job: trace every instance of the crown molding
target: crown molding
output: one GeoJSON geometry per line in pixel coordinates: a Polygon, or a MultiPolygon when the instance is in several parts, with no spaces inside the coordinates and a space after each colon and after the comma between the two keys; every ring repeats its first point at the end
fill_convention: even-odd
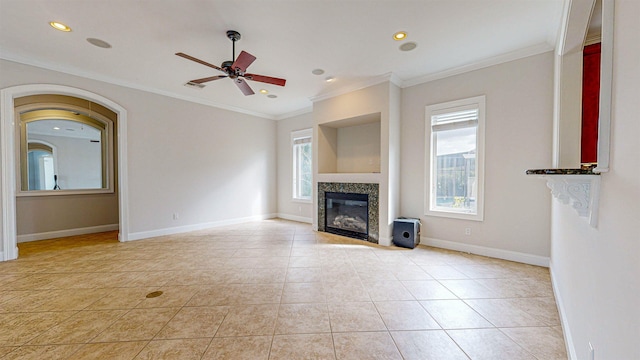
{"type": "Polygon", "coordinates": [[[308,98],[313,102],[320,101],[335,97],[366,88],[386,82],[390,82],[399,87],[403,88],[403,83],[401,79],[395,74],[390,72],[382,75],[373,77],[366,80],[343,87],[334,91],[308,98]]]}
{"type": "MultiPolygon", "coordinates": [[[[389,82],[401,88],[405,88],[448,77],[536,55],[554,50],[554,47],[546,43],[536,45],[514,51],[462,66],[406,80],[400,79],[396,74],[391,72],[364,80],[338,89],[333,91],[308,98],[312,102],[321,101],[383,83],[389,82]]],[[[308,113],[313,111],[313,107],[306,107],[286,113],[274,115],[252,111],[199,98],[184,95],[105,76],[95,73],[48,63],[33,60],[4,52],[0,55],[0,59],[89,79],[169,97],[190,102],[271,120],[281,120],[308,113]]]]}
{"type": "Polygon", "coordinates": [[[542,43],[536,45],[520,49],[500,55],[488,58],[483,60],[458,67],[414,78],[403,82],[403,88],[409,87],[432,81],[449,77],[500,64],[513,61],[532,56],[552,51],[555,48],[547,43],[542,43]]]}
{"type": "Polygon", "coordinates": [[[273,120],[282,120],[301,115],[305,114],[310,113],[313,111],[313,106],[308,106],[310,107],[305,107],[297,110],[275,116],[273,120]]]}
{"type": "Polygon", "coordinates": [[[95,73],[49,63],[38,61],[32,59],[19,56],[9,53],[4,52],[0,54],[0,59],[17,63],[27,65],[80,77],[133,89],[173,98],[199,104],[235,112],[263,118],[271,120],[276,120],[276,116],[248,110],[211,101],[163,90],[109,77],[95,73]]]}

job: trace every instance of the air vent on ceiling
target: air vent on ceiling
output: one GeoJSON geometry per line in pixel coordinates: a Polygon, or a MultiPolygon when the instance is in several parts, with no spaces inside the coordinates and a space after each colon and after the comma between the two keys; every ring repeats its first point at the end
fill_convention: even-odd
{"type": "Polygon", "coordinates": [[[205,87],[206,86],[205,84],[201,84],[190,81],[186,83],[185,82],[184,86],[194,88],[201,89],[205,87]]]}

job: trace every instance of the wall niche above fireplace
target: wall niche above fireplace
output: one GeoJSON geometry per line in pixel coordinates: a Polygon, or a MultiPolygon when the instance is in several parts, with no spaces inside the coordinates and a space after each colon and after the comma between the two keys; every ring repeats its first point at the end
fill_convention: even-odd
{"type": "Polygon", "coordinates": [[[319,125],[318,130],[318,173],[381,173],[381,114],[378,112],[330,122],[319,125]]]}
{"type": "MultiPolygon", "coordinates": [[[[314,184],[317,184],[314,205],[320,213],[313,220],[313,228],[324,232],[324,192],[333,190],[320,188],[322,183],[343,184],[358,187],[368,184],[376,188],[375,207],[370,193],[369,200],[370,217],[368,241],[387,246],[391,246],[391,232],[393,221],[399,214],[400,154],[400,140],[401,88],[395,83],[393,74],[387,74],[371,85],[351,92],[320,97],[313,99],[314,135],[314,184]]],[[[360,192],[343,190],[347,192],[360,192]]]]}

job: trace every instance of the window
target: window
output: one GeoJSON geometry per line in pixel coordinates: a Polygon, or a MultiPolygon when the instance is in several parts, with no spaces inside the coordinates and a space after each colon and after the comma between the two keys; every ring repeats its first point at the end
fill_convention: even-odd
{"type": "Polygon", "coordinates": [[[304,129],[306,130],[294,131],[291,136],[292,140],[293,166],[293,199],[307,201],[311,201],[312,193],[312,129],[304,129]]]}
{"type": "Polygon", "coordinates": [[[428,163],[426,167],[428,172],[425,196],[425,215],[439,216],[481,221],[483,220],[484,132],[484,118],[485,96],[471,98],[434,105],[426,106],[426,139],[430,139],[426,149],[428,163]]]}

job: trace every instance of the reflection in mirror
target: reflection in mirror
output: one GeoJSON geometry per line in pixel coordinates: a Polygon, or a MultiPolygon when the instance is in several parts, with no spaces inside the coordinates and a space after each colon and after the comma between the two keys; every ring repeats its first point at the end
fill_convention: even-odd
{"type": "Polygon", "coordinates": [[[72,111],[53,109],[25,112],[21,114],[21,191],[48,190],[71,190],[104,189],[108,188],[108,123],[72,111]]]}
{"type": "Polygon", "coordinates": [[[54,157],[53,150],[53,146],[34,140],[30,140],[28,144],[28,183],[29,190],[55,190],[57,177],[55,173],[54,157]]]}

